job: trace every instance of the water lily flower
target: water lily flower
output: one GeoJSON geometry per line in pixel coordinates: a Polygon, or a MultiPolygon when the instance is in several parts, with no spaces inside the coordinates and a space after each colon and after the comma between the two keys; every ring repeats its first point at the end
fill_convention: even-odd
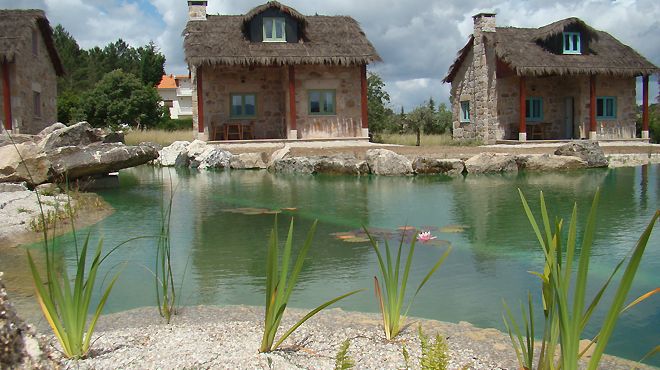
{"type": "Polygon", "coordinates": [[[419,241],[423,243],[425,243],[434,239],[436,239],[436,237],[431,235],[431,232],[429,231],[425,231],[427,232],[422,232],[418,234],[417,239],[417,241],[419,241]]]}

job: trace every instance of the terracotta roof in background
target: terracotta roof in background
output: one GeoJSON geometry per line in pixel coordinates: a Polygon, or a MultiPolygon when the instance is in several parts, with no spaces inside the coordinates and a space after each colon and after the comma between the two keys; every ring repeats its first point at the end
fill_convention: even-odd
{"type": "Polygon", "coordinates": [[[176,89],[177,87],[175,79],[176,78],[172,75],[163,75],[163,76],[160,82],[157,86],[157,89],[176,89]]]}

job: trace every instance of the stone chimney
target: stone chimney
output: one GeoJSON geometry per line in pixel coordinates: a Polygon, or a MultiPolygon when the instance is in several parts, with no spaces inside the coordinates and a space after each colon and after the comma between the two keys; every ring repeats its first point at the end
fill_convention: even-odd
{"type": "Polygon", "coordinates": [[[206,20],[206,13],[207,1],[203,0],[201,1],[193,0],[189,0],[188,3],[189,15],[188,20],[206,20]]]}
{"type": "Polygon", "coordinates": [[[480,13],[473,16],[474,26],[474,35],[475,39],[480,39],[483,33],[492,32],[496,31],[496,13],[480,13]]]}

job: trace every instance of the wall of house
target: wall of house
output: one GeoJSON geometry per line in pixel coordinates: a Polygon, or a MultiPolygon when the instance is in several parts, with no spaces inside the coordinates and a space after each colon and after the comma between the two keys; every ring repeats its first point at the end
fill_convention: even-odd
{"type": "Polygon", "coordinates": [[[466,140],[477,139],[486,142],[502,139],[504,135],[504,129],[497,119],[497,99],[496,60],[494,48],[488,40],[495,30],[495,17],[474,17],[474,43],[457,74],[453,78],[451,90],[451,103],[453,115],[453,138],[459,140],[466,140]],[[462,101],[470,101],[470,122],[460,122],[460,106],[462,101]]]}
{"type": "MultiPolygon", "coordinates": [[[[546,77],[526,77],[526,97],[541,97],[543,104],[543,115],[541,123],[544,127],[544,139],[579,139],[588,137],[590,114],[590,84],[588,76],[550,76],[546,77]],[[566,118],[566,100],[569,96],[573,98],[573,127],[567,127],[566,118]]],[[[597,78],[596,89],[596,96],[617,96],[617,120],[597,120],[597,129],[598,137],[603,139],[626,138],[635,138],[635,78],[619,78],[610,76],[597,78]]],[[[504,138],[517,140],[519,123],[519,76],[510,76],[505,78],[498,78],[498,118],[504,129],[504,138]]]]}
{"type": "MultiPolygon", "coordinates": [[[[41,33],[38,29],[36,22],[30,27],[26,27],[15,30],[16,35],[21,35],[17,40],[21,43],[19,47],[20,52],[12,63],[9,63],[10,69],[10,82],[13,128],[14,132],[34,134],[57,121],[57,108],[56,104],[57,92],[57,83],[56,74],[41,33]],[[41,115],[35,115],[34,100],[34,92],[39,92],[41,115]],[[33,30],[36,30],[37,44],[37,54],[33,54],[32,42],[33,30]]],[[[0,87],[0,112],[4,111],[2,89],[0,87]]],[[[4,120],[4,113],[0,119],[4,120]]]]}
{"type": "MultiPolygon", "coordinates": [[[[286,137],[285,109],[284,102],[285,91],[283,85],[285,72],[283,67],[254,67],[250,68],[239,66],[204,66],[202,73],[204,104],[204,118],[205,130],[210,133],[209,128],[215,126],[220,127],[223,123],[237,122],[254,123],[254,133],[255,139],[278,139],[286,137]],[[256,93],[256,117],[249,119],[233,119],[230,115],[230,94],[237,93],[256,93]]],[[[197,104],[196,89],[193,89],[192,100],[195,129],[197,128],[197,104]]]]}
{"type": "Polygon", "coordinates": [[[295,66],[296,90],[296,105],[298,138],[304,138],[361,137],[361,78],[359,66],[344,67],[338,66],[304,65],[306,66],[295,66]],[[336,106],[336,115],[309,115],[309,101],[308,96],[309,90],[335,90],[336,106]]]}

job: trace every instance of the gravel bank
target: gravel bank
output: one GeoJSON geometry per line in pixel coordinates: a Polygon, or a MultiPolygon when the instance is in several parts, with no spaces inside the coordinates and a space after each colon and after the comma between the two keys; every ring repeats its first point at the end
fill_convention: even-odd
{"type": "MultiPolygon", "coordinates": [[[[236,306],[223,307],[200,306],[184,308],[171,325],[163,324],[155,308],[142,308],[105,316],[99,322],[91,358],[76,362],[60,360],[65,367],[84,369],[109,369],[126,368],[153,369],[196,368],[231,369],[334,369],[334,358],[343,340],[350,339],[349,355],[355,360],[356,369],[401,369],[406,367],[401,349],[405,346],[410,355],[412,368],[418,368],[420,350],[417,328],[420,324],[428,336],[439,332],[447,341],[451,369],[517,369],[517,364],[507,336],[494,329],[479,329],[467,323],[454,324],[430,320],[410,319],[408,328],[392,342],[386,341],[379,326],[379,315],[350,312],[334,309],[324,311],[307,322],[285,341],[282,349],[269,354],[259,354],[258,349],[261,339],[263,309],[258,307],[236,306]]],[[[280,330],[280,334],[288,329],[305,311],[292,309],[287,311],[280,330]]],[[[609,358],[602,368],[613,369],[631,369],[631,363],[618,359],[609,358]]]]}

